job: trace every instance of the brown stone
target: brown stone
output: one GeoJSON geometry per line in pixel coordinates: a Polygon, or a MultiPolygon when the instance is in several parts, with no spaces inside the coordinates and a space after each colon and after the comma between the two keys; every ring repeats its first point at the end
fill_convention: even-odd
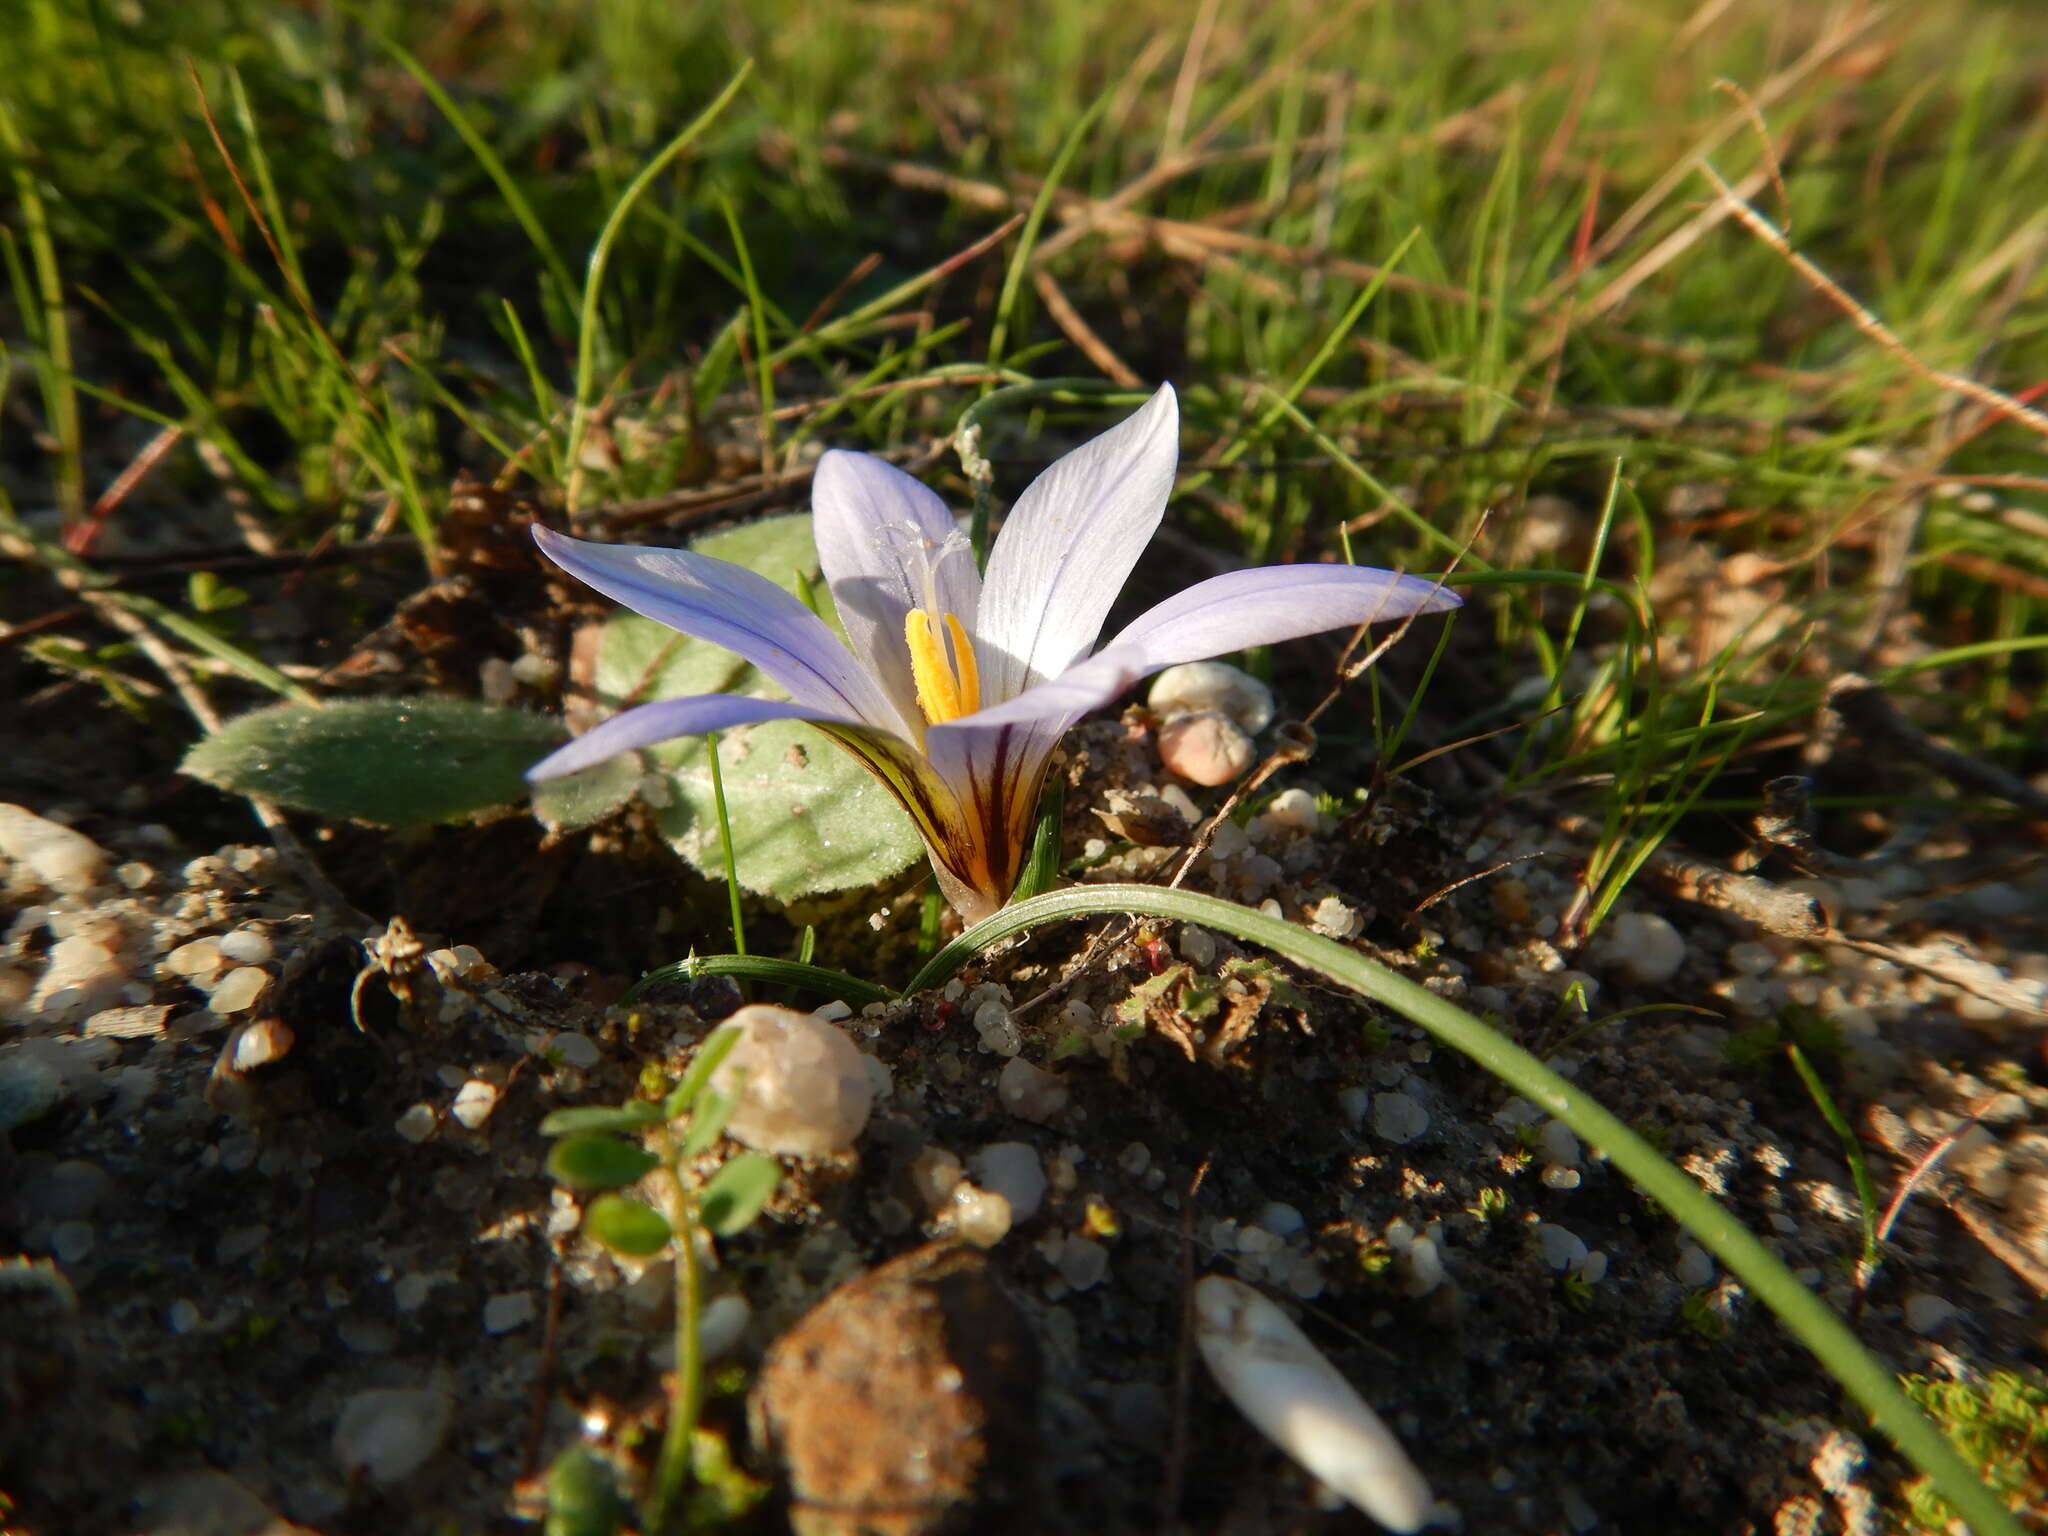
{"type": "Polygon", "coordinates": [[[1028,1530],[1031,1483],[1036,1462],[1037,1352],[1024,1320],[995,1283],[983,1254],[955,1243],[935,1243],[912,1252],[836,1289],[772,1346],[749,1405],[754,1438],[772,1452],[789,1490],[791,1527],[802,1536],[912,1536],[1028,1530]]]}

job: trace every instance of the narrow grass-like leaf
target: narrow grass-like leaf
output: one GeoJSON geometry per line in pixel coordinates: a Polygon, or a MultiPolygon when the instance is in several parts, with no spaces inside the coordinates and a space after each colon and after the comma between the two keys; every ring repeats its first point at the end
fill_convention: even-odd
{"type": "Polygon", "coordinates": [[[581,451],[593,406],[599,310],[605,270],[620,230],[637,201],[674,159],[697,139],[731,102],[754,68],[752,59],[744,61],[714,101],[672,139],[641,169],[614,205],[591,252],[583,287],[579,318],[574,399],[565,458],[567,478],[566,501],[572,517],[578,510],[582,480],[581,451]]]}

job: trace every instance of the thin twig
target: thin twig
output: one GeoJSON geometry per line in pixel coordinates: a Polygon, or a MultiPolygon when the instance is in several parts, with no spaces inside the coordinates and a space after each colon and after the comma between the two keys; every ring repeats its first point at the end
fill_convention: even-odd
{"type": "Polygon", "coordinates": [[[1827,703],[1871,748],[1895,751],[1927,767],[1955,785],[2000,799],[2035,817],[2048,817],[2048,795],[2012,773],[1938,744],[1901,716],[1882,689],[1865,677],[1852,674],[1837,678],[1828,689],[1827,703]]]}
{"type": "Polygon", "coordinates": [[[1781,231],[1740,196],[1703,160],[1697,168],[1716,188],[1735,217],[1774,250],[1842,311],[1855,327],[1901,364],[1935,386],[1977,402],[2000,418],[2012,421],[2048,438],[2048,415],[1978,380],[1931,366],[1922,360],[1870,310],[1809,259],[1794,249],[1781,231]]]}

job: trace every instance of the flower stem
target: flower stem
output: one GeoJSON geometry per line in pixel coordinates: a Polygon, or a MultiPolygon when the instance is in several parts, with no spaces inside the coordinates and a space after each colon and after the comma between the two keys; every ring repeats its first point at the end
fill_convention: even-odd
{"type": "Polygon", "coordinates": [[[670,1223],[675,1231],[673,1268],[675,1279],[674,1365],[669,1412],[657,1465],[655,1487],[644,1517],[646,1536],[665,1536],[692,1465],[692,1443],[701,1408],[703,1389],[703,1365],[701,1352],[702,1276],[697,1250],[698,1230],[693,1202],[672,1167],[668,1170],[672,1191],[668,1202],[670,1223]]]}

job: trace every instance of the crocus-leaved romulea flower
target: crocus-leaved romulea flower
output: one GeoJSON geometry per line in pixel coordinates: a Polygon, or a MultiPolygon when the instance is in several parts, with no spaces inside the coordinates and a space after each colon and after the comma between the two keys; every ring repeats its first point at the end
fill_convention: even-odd
{"type": "Polygon", "coordinates": [[[645,617],[736,652],[790,695],[788,702],[725,694],[655,701],[620,713],[545,759],[528,776],[548,780],[668,739],[778,719],[810,720],[874,774],[912,817],[946,896],[970,922],[990,915],[1008,899],[1021,870],[1043,781],[1059,738],[1081,717],[1159,669],[1322,631],[1457,607],[1459,599],[1428,579],[1332,563],[1236,570],[1196,584],[1141,615],[1098,651],[1094,646],[1111,606],[1163,517],[1179,454],[1176,396],[1165,386],[1134,416],[1056,461],[1019,496],[992,547],[984,576],[953,516],[935,493],[882,459],[834,450],[819,459],[813,485],[814,540],[846,641],[792,594],[753,570],[683,550],[590,543],[534,527],[542,552],[573,576],[645,617]]]}

